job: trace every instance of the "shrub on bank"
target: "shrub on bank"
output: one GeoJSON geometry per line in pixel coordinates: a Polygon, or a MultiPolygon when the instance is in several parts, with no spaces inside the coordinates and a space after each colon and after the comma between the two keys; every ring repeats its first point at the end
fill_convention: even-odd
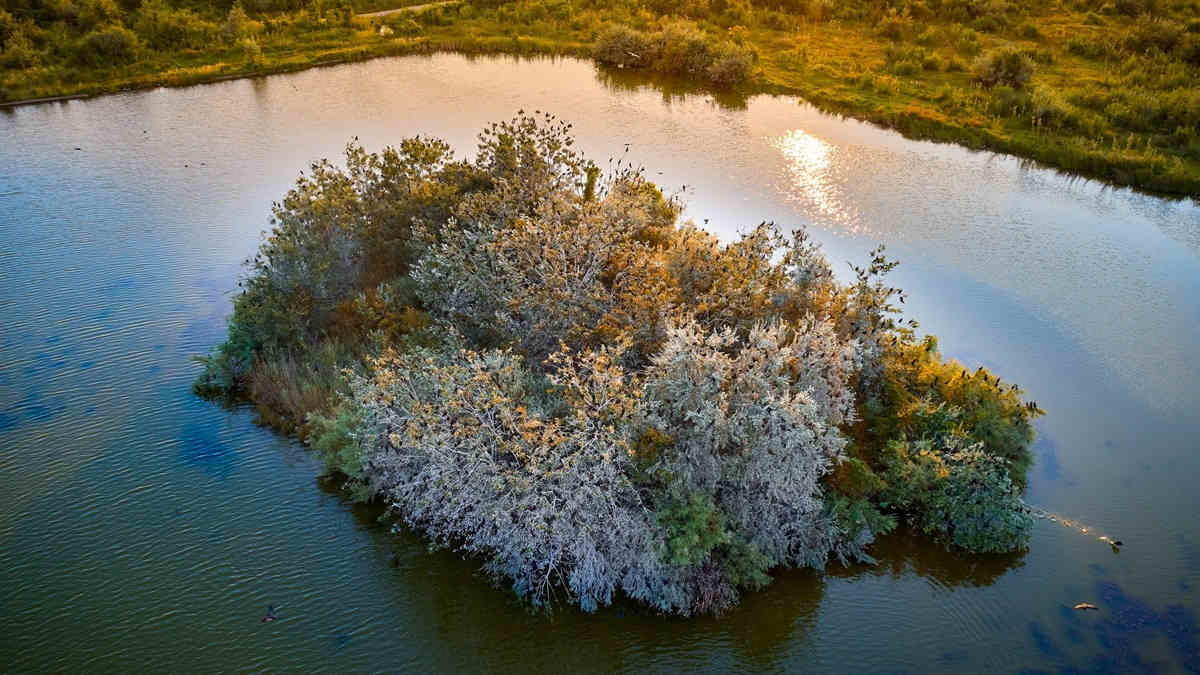
{"type": "Polygon", "coordinates": [[[74,59],[81,66],[95,68],[132,63],[137,58],[140,47],[140,43],[136,35],[130,30],[120,26],[110,26],[93,31],[82,38],[76,43],[73,53],[74,59]]]}
{"type": "Polygon", "coordinates": [[[596,60],[604,64],[621,67],[640,67],[654,62],[658,56],[657,46],[652,38],[641,32],[620,24],[612,24],[607,27],[597,36],[593,50],[593,55],[596,60]]]}
{"type": "Polygon", "coordinates": [[[973,69],[973,77],[974,81],[986,87],[991,87],[999,85],[1020,89],[1029,83],[1034,73],[1034,66],[1032,61],[1020,51],[1012,48],[1004,48],[987,54],[979,58],[975,63],[973,69]]]}
{"type": "Polygon", "coordinates": [[[648,34],[620,24],[610,25],[597,36],[593,55],[600,63],[621,67],[647,67],[664,74],[682,77],[697,77],[722,87],[734,86],[748,80],[752,75],[757,56],[752,49],[734,41],[715,39],[690,21],[678,21],[668,25],[658,33],[648,34]]]}

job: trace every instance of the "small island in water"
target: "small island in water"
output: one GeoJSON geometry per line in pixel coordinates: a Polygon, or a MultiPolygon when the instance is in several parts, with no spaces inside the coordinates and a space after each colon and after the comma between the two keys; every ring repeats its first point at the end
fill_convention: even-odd
{"type": "Polygon", "coordinates": [[[535,607],[565,601],[590,612],[622,595],[666,614],[720,613],[737,604],[740,592],[769,585],[773,569],[871,561],[871,542],[904,520],[908,531],[981,556],[1023,548],[1033,521],[1020,496],[1031,459],[1032,418],[1042,413],[1015,385],[941,357],[934,337],[918,335],[916,321],[900,318],[903,290],[889,286],[885,276],[896,264],[880,248],[843,283],[803,229],[788,233],[763,222],[728,244],[680,217],[681,206],[633,168],[616,161],[603,171],[573,148],[570,125],[548,115],[521,115],[483,130],[474,161],[455,159],[445,141],[415,136],[377,154],[349,144],[344,168],[318,161],[274,209],[273,229],[247,267],[223,344],[207,357],[195,387],[202,396],[253,402],[263,422],[304,439],[360,499],[375,499],[434,544],[464,551],[535,607]]]}

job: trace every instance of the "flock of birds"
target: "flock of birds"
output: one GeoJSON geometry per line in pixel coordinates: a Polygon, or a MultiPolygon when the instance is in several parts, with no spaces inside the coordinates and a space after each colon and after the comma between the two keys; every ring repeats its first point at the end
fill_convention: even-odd
{"type": "MultiPolygon", "coordinates": [[[[1093,529],[1077,522],[1050,512],[1040,509],[1029,507],[1028,511],[1034,517],[1057,523],[1086,535],[1093,535],[1093,529]]],[[[1101,542],[1109,545],[1116,554],[1124,544],[1123,540],[1113,538],[1106,535],[1100,535],[1095,538],[1101,542]]],[[[1099,606],[1086,602],[1081,602],[1074,605],[1071,609],[1082,611],[1099,610],[1099,606]]]]}
{"type": "MultiPolygon", "coordinates": [[[[82,147],[78,146],[74,146],[73,149],[75,151],[82,151],[82,147]]],[[[185,168],[190,168],[191,164],[186,163],[182,166],[185,168]]],[[[200,162],[198,166],[207,166],[206,162],[200,162]]],[[[147,130],[143,130],[142,133],[147,134],[147,130]]],[[[357,137],[356,138],[357,141],[357,137]]]]}

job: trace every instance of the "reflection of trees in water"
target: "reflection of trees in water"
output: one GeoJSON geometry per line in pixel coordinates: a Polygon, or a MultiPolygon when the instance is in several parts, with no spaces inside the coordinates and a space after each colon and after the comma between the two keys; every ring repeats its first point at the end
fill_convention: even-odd
{"type": "Polygon", "coordinates": [[[901,525],[895,532],[879,539],[872,545],[870,552],[879,561],[874,565],[855,565],[847,567],[831,565],[828,571],[831,575],[841,578],[852,578],[864,575],[880,576],[886,574],[895,579],[910,573],[932,580],[946,588],[990,586],[1005,574],[1024,565],[1025,551],[1002,554],[974,554],[948,549],[940,544],[901,525]]]}
{"type": "Polygon", "coordinates": [[[689,96],[701,96],[713,99],[722,109],[733,110],[745,110],[748,105],[748,97],[745,93],[732,90],[721,90],[703,86],[693,81],[676,77],[670,77],[645,71],[617,69],[596,65],[596,74],[598,81],[608,90],[615,93],[636,93],[644,89],[653,89],[659,91],[666,105],[685,102],[689,96]]]}
{"type": "MultiPolygon", "coordinates": [[[[401,527],[393,535],[379,520],[384,511],[381,504],[362,505],[343,500],[363,529],[370,531],[378,568],[393,576],[382,586],[389,589],[388,615],[374,618],[379,634],[396,636],[391,647],[401,655],[375,654],[374,660],[400,658],[412,666],[440,670],[504,670],[519,666],[521,671],[630,670],[653,666],[679,668],[734,670],[745,663],[761,669],[779,669],[786,654],[803,642],[815,621],[824,591],[824,576],[811,570],[782,571],[765,591],[746,594],[737,609],[722,617],[666,618],[624,598],[590,616],[562,603],[550,614],[531,611],[506,588],[497,588],[488,583],[477,560],[447,550],[431,551],[423,538],[401,527]]],[[[318,483],[324,493],[344,499],[339,480],[323,479],[318,483]]],[[[333,646],[339,651],[361,642],[342,641],[333,646]]]]}
{"type": "MultiPolygon", "coordinates": [[[[929,539],[901,528],[874,544],[875,565],[830,565],[824,574],[809,570],[778,571],[772,584],[761,592],[745,594],[740,605],[724,617],[677,618],[659,616],[625,599],[590,616],[563,605],[552,615],[528,611],[507,588],[492,588],[482,576],[478,561],[447,551],[430,552],[424,539],[402,528],[394,534],[378,524],[383,505],[350,505],[360,526],[373,532],[372,543],[382,587],[392,594],[383,601],[384,615],[372,619],[381,635],[396,635],[391,646],[399,655],[374,653],[378,640],[362,640],[362,646],[373,650],[372,660],[401,658],[405,663],[443,670],[498,670],[518,666],[523,670],[631,670],[649,667],[726,670],[779,670],[805,646],[818,616],[828,577],[843,579],[886,576],[897,578],[915,575],[949,589],[989,586],[1024,563],[1025,554],[971,555],[949,551],[929,539]]],[[[1172,667],[1200,673],[1200,634],[1194,610],[1178,603],[1161,608],[1128,592],[1109,578],[1100,578],[1095,585],[1094,600],[1102,609],[1093,616],[1062,606],[1058,622],[1029,624],[1034,658],[1095,672],[1150,672],[1169,658],[1172,667]]],[[[337,651],[360,644],[335,635],[330,648],[337,651]]],[[[327,494],[340,494],[338,481],[323,480],[320,485],[327,494]]]]}
{"type": "MultiPolygon", "coordinates": [[[[659,616],[644,607],[623,599],[591,616],[562,604],[550,615],[528,610],[507,588],[494,588],[484,577],[478,561],[450,551],[429,551],[425,540],[403,528],[391,535],[387,527],[375,525],[383,511],[380,505],[351,507],[363,529],[372,529],[380,568],[391,574],[389,616],[378,617],[383,633],[394,629],[408,646],[394,645],[417,663],[440,669],[501,669],[519,664],[522,670],[620,670],[660,666],[730,670],[745,667],[768,670],[778,669],[805,644],[818,616],[828,576],[851,579],[863,575],[919,575],[949,588],[986,586],[1023,564],[1024,555],[975,556],[952,553],[926,538],[901,531],[879,540],[873,548],[878,564],[846,566],[831,563],[825,573],[808,570],[778,570],[773,583],[761,592],[744,594],[740,605],[723,617],[676,618],[659,616]]],[[[337,491],[337,482],[322,482],[322,488],[331,493],[337,491]]]]}

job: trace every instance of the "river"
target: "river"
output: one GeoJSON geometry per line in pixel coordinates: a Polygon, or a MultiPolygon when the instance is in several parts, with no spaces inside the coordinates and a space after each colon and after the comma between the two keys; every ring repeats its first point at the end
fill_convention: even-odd
{"type": "Polygon", "coordinates": [[[869,125],[828,116],[789,96],[719,97],[598,70],[587,61],[439,56],[383,59],[263,78],[0,110],[0,663],[6,671],[262,670],[663,671],[699,670],[878,672],[1047,671],[1200,672],[1200,256],[1200,207],[1070,178],[1002,156],[912,140],[869,125]],[[522,109],[551,111],[574,123],[580,148],[603,165],[610,156],[646,166],[647,175],[688,203],[687,215],[726,238],[762,220],[808,227],[843,274],[879,241],[902,263],[892,278],[911,295],[905,309],[939,339],[943,353],[1021,384],[1043,409],[1026,500],[1076,524],[1038,520],[1028,553],[997,558],[962,556],[910,537],[893,536],[877,544],[878,566],[786,572],[723,619],[668,620],[632,607],[533,615],[483,578],[474,563],[382,527],[319,479],[320,465],[301,445],[254,425],[253,414],[196,400],[188,388],[199,367],[189,359],[220,342],[241,262],[257,248],[271,208],[310,160],[337,156],[353,136],[373,151],[412,134],[440,136],[467,155],[480,128],[522,109]],[[259,623],[267,604],[279,605],[280,621],[259,623]],[[1098,536],[1124,540],[1115,553],[1098,536]],[[1100,612],[1070,610],[1086,600],[1100,612]]]}

